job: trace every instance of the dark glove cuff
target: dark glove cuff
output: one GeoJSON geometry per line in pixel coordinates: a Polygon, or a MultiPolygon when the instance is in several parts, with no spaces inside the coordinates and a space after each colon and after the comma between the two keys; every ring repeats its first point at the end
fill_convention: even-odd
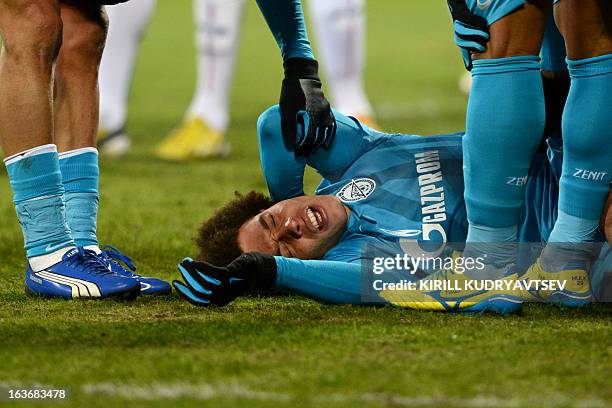
{"type": "Polygon", "coordinates": [[[248,253],[248,254],[256,265],[256,274],[252,284],[251,290],[267,290],[272,288],[276,280],[277,270],[276,262],[274,257],[270,255],[261,253],[255,253],[248,253]]]}
{"type": "Polygon", "coordinates": [[[283,62],[285,78],[298,79],[306,78],[319,80],[318,73],[318,63],[316,60],[301,58],[291,58],[283,62]]]}

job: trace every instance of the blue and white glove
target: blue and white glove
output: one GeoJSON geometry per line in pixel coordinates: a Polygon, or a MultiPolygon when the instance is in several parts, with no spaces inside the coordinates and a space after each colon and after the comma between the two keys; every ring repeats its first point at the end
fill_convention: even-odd
{"type": "Polygon", "coordinates": [[[460,47],[465,66],[468,71],[472,70],[472,62],[471,53],[481,53],[485,51],[490,37],[489,34],[488,24],[485,18],[472,13],[464,0],[447,0],[448,6],[452,16],[454,24],[454,41],[460,47]]]}
{"type": "Polygon", "coordinates": [[[270,289],[274,284],[276,277],[276,262],[273,256],[255,252],[242,254],[225,267],[218,267],[206,262],[200,262],[194,261],[190,258],[186,258],[177,266],[180,272],[184,282],[176,280],[172,282],[178,293],[191,303],[197,306],[208,306],[212,305],[223,306],[229,303],[239,296],[253,292],[270,289]]]}

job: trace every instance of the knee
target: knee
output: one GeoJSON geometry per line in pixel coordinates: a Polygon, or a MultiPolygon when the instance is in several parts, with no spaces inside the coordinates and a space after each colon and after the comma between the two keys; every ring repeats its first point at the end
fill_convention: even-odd
{"type": "Polygon", "coordinates": [[[22,66],[40,66],[50,69],[58,55],[62,38],[62,22],[58,9],[43,2],[29,2],[25,5],[16,6],[9,9],[8,24],[5,24],[5,29],[3,33],[3,40],[7,61],[12,61],[18,63],[22,66]]]}
{"type": "Polygon", "coordinates": [[[492,59],[531,55],[539,55],[548,14],[549,5],[546,5],[546,1],[540,0],[527,2],[524,7],[506,16],[495,22],[489,27],[490,33],[490,40],[484,53],[478,55],[479,58],[492,59]]]}
{"type": "Polygon", "coordinates": [[[85,13],[73,11],[64,13],[64,35],[61,52],[62,64],[73,63],[81,67],[88,66],[97,67],[101,59],[105,44],[108,28],[108,21],[105,12],[100,8],[95,11],[85,13]]]}
{"type": "Polygon", "coordinates": [[[281,119],[280,110],[278,105],[274,105],[262,113],[259,117],[257,121],[257,127],[258,135],[260,142],[265,141],[269,141],[273,138],[282,137],[281,132],[281,119]]]}

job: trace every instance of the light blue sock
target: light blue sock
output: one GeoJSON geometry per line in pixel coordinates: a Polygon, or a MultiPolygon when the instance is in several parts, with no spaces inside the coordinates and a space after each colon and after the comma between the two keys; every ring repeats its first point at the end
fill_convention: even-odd
{"type": "Polygon", "coordinates": [[[63,248],[75,245],[66,221],[65,207],[61,177],[56,146],[50,144],[37,147],[9,157],[4,160],[13,191],[13,199],[24,238],[24,246],[28,258],[49,254],[63,248]]]}
{"type": "Polygon", "coordinates": [[[567,60],[571,79],[570,91],[563,115],[562,129],[564,154],[562,174],[559,187],[559,208],[557,220],[549,238],[550,243],[571,243],[577,256],[589,257],[590,245],[585,245],[585,251],[580,251],[581,246],[575,244],[592,242],[597,236],[599,223],[610,188],[612,167],[612,53],[604,56],[581,60],[567,60]]]}
{"type": "Polygon", "coordinates": [[[475,243],[500,243],[499,248],[490,248],[496,255],[496,263],[513,262],[514,250],[505,243],[516,241],[518,225],[524,200],[524,192],[531,160],[541,140],[545,122],[545,110],[539,59],[536,55],[474,61],[472,86],[467,114],[466,135],[463,141],[465,196],[469,225],[467,241],[475,243]]]}
{"type": "Polygon", "coordinates": [[[98,162],[98,151],[91,147],[64,152],[59,155],[59,163],[65,192],[66,210],[68,224],[72,230],[72,234],[78,246],[98,246],[98,242],[96,232],[99,195],[98,190],[99,171],[98,162]]]}
{"type": "Polygon", "coordinates": [[[549,239],[550,242],[586,242],[594,238],[610,188],[612,168],[612,54],[583,60],[567,60],[571,79],[571,86],[563,116],[562,128],[564,153],[562,174],[559,187],[559,213],[557,221],[549,239]]]}

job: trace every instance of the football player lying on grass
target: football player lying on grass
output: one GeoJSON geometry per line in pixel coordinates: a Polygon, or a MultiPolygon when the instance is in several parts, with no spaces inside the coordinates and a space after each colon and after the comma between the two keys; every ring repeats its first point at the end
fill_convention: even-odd
{"type": "MultiPolygon", "coordinates": [[[[462,133],[426,137],[378,132],[336,111],[337,132],[334,138],[321,137],[313,141],[297,135],[304,155],[297,156],[283,144],[280,110],[275,106],[264,112],[257,122],[261,162],[271,199],[254,191],[240,195],[219,210],[201,226],[197,242],[200,250],[199,262],[186,257],[178,266],[184,282],[174,281],[176,290],[194,305],[225,305],[239,296],[274,287],[333,304],[354,304],[373,303],[363,294],[361,263],[367,261],[361,249],[367,244],[396,246],[391,252],[403,253],[399,243],[417,242],[423,246],[429,241],[448,242],[465,242],[467,223],[463,194],[462,151],[462,133]],[[303,177],[306,164],[314,168],[324,177],[314,196],[303,195],[303,177]]],[[[526,203],[520,235],[524,242],[544,242],[554,225],[557,205],[557,183],[562,157],[560,134],[549,136],[534,160],[525,189],[526,203]]],[[[422,309],[474,312],[490,311],[508,313],[520,310],[525,294],[475,291],[456,293],[433,291],[409,291],[400,302],[383,294],[376,301],[422,309]]],[[[592,293],[586,269],[570,267],[547,273],[537,279],[566,279],[569,285],[563,290],[529,293],[529,299],[548,300],[575,306],[591,300],[592,293]]],[[[591,271],[598,283],[612,268],[612,250],[605,244],[591,271]]],[[[457,274],[450,270],[442,270],[427,276],[416,274],[411,279],[455,279],[457,274]]],[[[506,279],[517,279],[517,273],[502,271],[506,279]]],[[[608,234],[612,215],[607,212],[608,234]]]]}

